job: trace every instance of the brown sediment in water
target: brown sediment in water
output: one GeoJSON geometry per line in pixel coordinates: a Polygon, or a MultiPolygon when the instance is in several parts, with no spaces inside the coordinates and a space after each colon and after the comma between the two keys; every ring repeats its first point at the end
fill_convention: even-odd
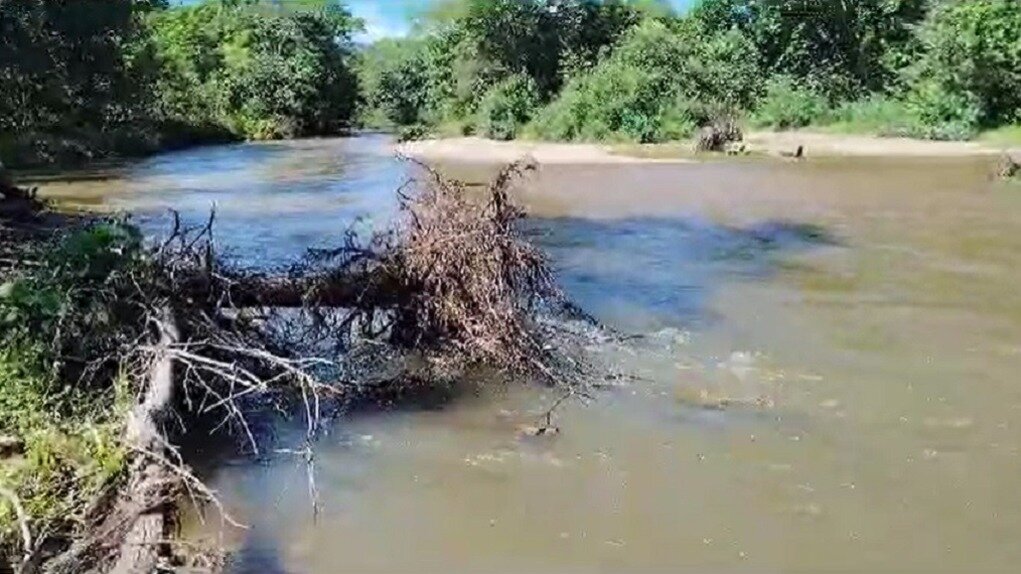
{"type": "MultiPolygon", "coordinates": [[[[232,512],[253,527],[246,531],[210,524],[185,528],[190,540],[233,540],[239,562],[251,571],[405,571],[409,570],[573,572],[579,570],[826,571],[1010,571],[1021,559],[1013,540],[1021,530],[1021,495],[1018,490],[1021,398],[1015,376],[1021,367],[1021,234],[1021,204],[1013,186],[990,178],[997,157],[819,157],[806,146],[804,163],[757,158],[684,164],[548,165],[519,195],[536,217],[537,237],[553,250],[558,270],[602,318],[647,335],[641,350],[618,357],[646,378],[622,385],[585,408],[572,404],[553,420],[560,433],[532,438],[555,397],[538,389],[498,390],[415,412],[377,412],[344,420],[316,448],[320,512],[313,516],[301,458],[282,455],[262,464],[218,466],[208,477],[232,512]],[[833,240],[816,241],[812,225],[833,240]],[[786,249],[791,240],[812,248],[786,249]]],[[[304,156],[282,152],[290,161],[273,197],[284,200],[305,186],[317,192],[294,223],[270,209],[241,232],[269,233],[290,225],[311,228],[334,197],[350,193],[294,171],[304,156]]],[[[142,169],[133,181],[139,195],[151,188],[142,169]]],[[[240,189],[230,200],[252,205],[252,195],[240,189]]],[[[463,172],[478,175],[491,168],[472,164],[463,172]]],[[[293,444],[303,444],[304,430],[297,424],[293,444]]],[[[225,244],[245,237],[222,234],[225,244]]],[[[281,180],[267,168],[266,182],[281,180]]]]}

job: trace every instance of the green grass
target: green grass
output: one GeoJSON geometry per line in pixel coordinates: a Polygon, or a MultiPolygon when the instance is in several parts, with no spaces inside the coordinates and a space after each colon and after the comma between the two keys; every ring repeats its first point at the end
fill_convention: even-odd
{"type": "Polygon", "coordinates": [[[864,100],[846,103],[828,111],[816,121],[823,132],[843,134],[862,134],[891,137],[893,136],[912,137],[922,133],[922,129],[919,121],[902,102],[879,96],[874,96],[864,100]]]}
{"type": "MultiPolygon", "coordinates": [[[[123,472],[127,454],[120,438],[133,395],[128,388],[127,377],[114,366],[86,380],[79,369],[68,369],[68,357],[80,357],[84,364],[100,366],[100,358],[115,355],[124,326],[116,321],[117,283],[130,275],[129,266],[137,265],[139,239],[134,229],[118,224],[102,224],[72,233],[55,243],[46,241],[29,246],[30,258],[38,263],[0,278],[0,435],[15,437],[24,447],[17,457],[0,460],[0,485],[17,496],[28,516],[30,531],[56,537],[74,536],[84,525],[84,514],[103,489],[123,472]]],[[[20,533],[11,500],[0,498],[0,556],[16,556],[20,533]]]]}
{"type": "MultiPolygon", "coordinates": [[[[74,530],[84,519],[83,513],[107,485],[123,471],[126,454],[119,437],[128,402],[126,393],[88,397],[63,389],[54,392],[53,382],[48,374],[40,370],[35,350],[19,347],[0,350],[0,434],[17,436],[25,445],[22,456],[0,461],[0,485],[16,494],[29,518],[31,530],[36,533],[74,530]]],[[[0,499],[0,554],[17,549],[20,532],[10,500],[0,499]]]]}
{"type": "Polygon", "coordinates": [[[1021,125],[1016,124],[1001,127],[996,129],[985,131],[979,137],[979,141],[991,145],[1007,147],[1021,147],[1021,125]]]}

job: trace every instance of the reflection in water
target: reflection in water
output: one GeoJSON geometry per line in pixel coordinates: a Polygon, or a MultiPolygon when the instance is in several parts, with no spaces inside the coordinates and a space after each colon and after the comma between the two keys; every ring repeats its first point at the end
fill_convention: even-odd
{"type": "Polygon", "coordinates": [[[43,194],[68,204],[132,213],[147,234],[157,236],[170,230],[170,208],[179,212],[185,222],[205,222],[213,208],[217,217],[216,234],[228,257],[246,264],[276,266],[291,263],[308,248],[338,245],[346,228],[360,215],[386,219],[394,204],[392,193],[406,178],[406,170],[389,152],[389,140],[382,136],[368,136],[356,139],[314,140],[206,147],[166,154],[107,171],[108,179],[97,179],[93,173],[87,182],[42,183],[43,194]]]}
{"type": "MultiPolygon", "coordinates": [[[[599,317],[623,331],[647,335],[628,346],[590,349],[640,380],[603,393],[590,405],[571,404],[558,415],[559,436],[526,438],[517,430],[540,415],[556,397],[539,389],[504,388],[462,397],[438,409],[360,414],[338,422],[317,447],[317,476],[323,513],[313,522],[303,463],[285,454],[264,464],[225,465],[211,477],[227,503],[256,534],[226,529],[222,534],[238,548],[239,569],[297,572],[520,571],[878,572],[1013,571],[1021,559],[1021,489],[1021,384],[1021,195],[988,180],[986,160],[891,160],[843,159],[780,164],[764,161],[674,165],[546,166],[520,195],[534,215],[531,230],[551,253],[568,291],[599,317]]],[[[386,214],[404,170],[388,157],[384,138],[197,149],[134,164],[106,183],[60,184],[44,190],[70,198],[80,192],[103,204],[155,219],[168,206],[203,217],[212,198],[220,208],[219,241],[249,260],[291,261],[316,242],[329,242],[358,213],[386,214]]],[[[279,428],[281,444],[301,441],[301,428],[279,428]]],[[[195,536],[220,534],[195,527],[195,536]]]]}
{"type": "Polygon", "coordinates": [[[250,531],[245,538],[245,542],[235,554],[233,559],[229,561],[229,571],[238,574],[288,574],[289,570],[285,566],[281,558],[279,551],[276,547],[276,538],[274,532],[265,532],[261,529],[250,531]]]}

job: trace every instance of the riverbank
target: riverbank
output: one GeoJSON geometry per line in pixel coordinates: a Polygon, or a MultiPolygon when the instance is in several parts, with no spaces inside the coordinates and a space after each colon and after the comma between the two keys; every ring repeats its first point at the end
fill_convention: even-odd
{"type": "MultiPolygon", "coordinates": [[[[475,137],[459,137],[415,141],[396,144],[395,152],[424,161],[470,163],[508,163],[524,157],[533,157],[537,163],[550,165],[577,164],[673,163],[685,163],[697,161],[692,142],[677,142],[661,144],[621,144],[563,143],[520,140],[504,142],[475,137]]],[[[794,154],[799,146],[803,146],[805,157],[966,157],[999,155],[1009,148],[1005,143],[984,141],[953,142],[828,133],[798,130],[781,132],[755,131],[744,136],[745,151],[751,154],[782,157],[794,154]]]]}
{"type": "Polygon", "coordinates": [[[802,130],[787,131],[758,131],[747,134],[744,139],[749,151],[775,155],[781,155],[795,150],[800,146],[804,146],[806,156],[898,157],[966,157],[998,154],[1003,152],[1003,147],[981,141],[937,141],[917,139],[831,133],[802,130]]]}
{"type": "Polygon", "coordinates": [[[0,157],[8,169],[19,171],[40,170],[73,169],[85,167],[100,161],[146,157],[160,153],[197,147],[243,141],[243,137],[233,133],[221,126],[211,124],[201,125],[191,125],[174,121],[146,122],[136,126],[126,126],[105,130],[87,129],[83,128],[57,132],[33,132],[0,137],[0,157]]]}
{"type": "Polygon", "coordinates": [[[449,162],[466,163],[507,164],[529,156],[538,163],[549,165],[576,164],[670,163],[683,163],[693,161],[690,157],[645,157],[616,153],[616,146],[609,144],[542,142],[524,140],[498,141],[475,137],[458,137],[405,142],[395,145],[395,152],[423,161],[445,163],[449,162]]]}

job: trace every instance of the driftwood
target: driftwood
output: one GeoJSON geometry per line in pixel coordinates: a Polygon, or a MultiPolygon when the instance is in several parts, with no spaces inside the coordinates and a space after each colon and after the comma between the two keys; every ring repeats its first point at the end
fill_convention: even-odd
{"type": "Polygon", "coordinates": [[[780,156],[786,158],[799,160],[804,158],[804,145],[799,145],[794,152],[786,151],[780,151],[780,156]]]}
{"type": "Polygon", "coordinates": [[[201,272],[181,282],[179,294],[197,300],[217,299],[222,307],[235,309],[259,307],[288,308],[327,308],[354,307],[366,305],[382,306],[394,301],[393,294],[398,285],[396,277],[389,276],[383,269],[373,271],[331,272],[300,277],[253,275],[230,275],[212,276],[201,272]]]}
{"type": "Polygon", "coordinates": [[[1021,176],[1021,152],[1015,154],[1008,152],[1002,155],[997,168],[997,176],[1002,179],[1011,179],[1021,176]]]}
{"type": "Polygon", "coordinates": [[[696,140],[695,147],[695,152],[722,152],[726,151],[727,145],[733,142],[739,142],[743,140],[743,132],[740,127],[734,119],[730,117],[720,117],[701,129],[696,140]]]}
{"type": "Polygon", "coordinates": [[[174,482],[162,461],[166,457],[151,457],[148,453],[165,453],[167,444],[160,426],[172,407],[175,384],[173,364],[169,349],[180,342],[181,336],[171,312],[167,309],[163,313],[164,317],[157,324],[160,336],[150,373],[144,400],[131,413],[126,432],[126,439],[131,449],[141,454],[140,467],[133,474],[129,482],[127,499],[131,500],[134,522],[128,530],[121,547],[119,559],[111,571],[115,574],[130,574],[155,571],[159,555],[159,545],[166,535],[164,506],[169,499],[167,485],[174,482]]]}
{"type": "Polygon", "coordinates": [[[89,536],[76,542],[70,549],[46,565],[45,572],[53,574],[71,574],[88,570],[103,570],[118,574],[139,574],[157,571],[161,545],[166,538],[166,519],[169,506],[175,495],[179,481],[167,467],[168,443],[162,430],[162,425],[172,408],[176,383],[170,348],[180,342],[180,333],[170,311],[165,309],[163,318],[157,322],[160,338],[153,356],[142,400],[129,415],[125,433],[126,447],[135,454],[125,485],[107,510],[103,510],[101,521],[92,526],[89,536]]]}

